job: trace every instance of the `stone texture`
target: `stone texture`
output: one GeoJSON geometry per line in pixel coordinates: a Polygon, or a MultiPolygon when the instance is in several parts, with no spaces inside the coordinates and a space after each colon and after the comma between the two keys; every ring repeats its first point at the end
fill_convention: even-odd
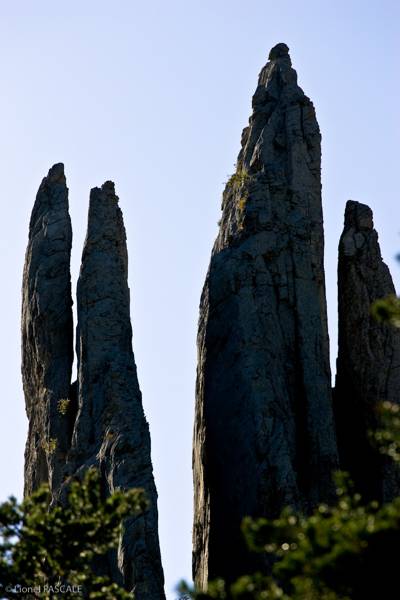
{"type": "Polygon", "coordinates": [[[58,409],[59,401],[70,398],[70,387],[73,356],[73,332],[70,269],[70,256],[72,240],[72,231],[68,208],[68,192],[62,164],[55,164],[40,185],[32,213],[29,228],[29,238],[24,267],[22,293],[22,373],[27,415],[29,420],[29,430],[25,455],[25,493],[29,494],[42,483],[48,482],[53,490],[59,486],[62,468],[70,443],[74,413],[72,405],[68,418],[63,418],[58,409]]]}
{"type": "Polygon", "coordinates": [[[25,491],[27,495],[42,482],[50,482],[54,502],[62,502],[71,477],[81,478],[87,468],[93,466],[99,469],[103,477],[105,495],[117,487],[124,489],[144,488],[151,505],[144,515],[125,522],[119,550],[93,566],[99,573],[110,575],[114,581],[133,591],[137,600],[165,600],[158,536],[157,496],[152,471],[149,428],[144,415],[132,346],[132,331],[130,319],[130,299],[127,278],[128,262],[125,229],[113,183],[109,182],[91,191],[87,235],[84,247],[77,293],[78,320],[76,342],[78,361],[78,381],[71,385],[73,353],[72,303],[69,266],[72,236],[68,207],[68,195],[62,165],[55,165],[41,184],[32,214],[23,280],[22,339],[22,369],[29,426],[25,468],[25,491]]]}
{"type": "Polygon", "coordinates": [[[152,470],[149,428],[144,415],[132,347],[132,332],[130,318],[130,303],[127,276],[128,263],[125,230],[113,182],[106,182],[101,189],[95,188],[91,191],[87,231],[77,289],[78,320],[76,342],[78,361],[78,413],[73,436],[71,457],[73,463],[82,469],[97,464],[104,476],[106,486],[111,492],[115,487],[128,488],[143,487],[151,504],[147,513],[126,523],[118,559],[127,589],[134,589],[138,600],[160,600],[164,598],[163,579],[158,537],[157,495],[152,470]]]}
{"type": "Polygon", "coordinates": [[[371,305],[375,300],[396,293],[388,267],[382,260],[377,233],[374,228],[372,210],[367,206],[354,201],[347,201],[344,228],[339,245],[338,283],[339,345],[334,403],[341,467],[349,472],[359,490],[369,499],[389,500],[399,493],[400,479],[398,470],[378,453],[368,435],[368,431],[376,429],[378,416],[375,409],[382,400],[399,403],[400,377],[400,330],[377,322],[371,315],[371,305]]]}
{"type": "Polygon", "coordinates": [[[323,228],[320,173],[320,133],[313,105],[300,88],[285,44],[279,44],[271,50],[268,62],[261,72],[253,101],[253,113],[242,135],[242,147],[238,157],[236,173],[230,178],[223,193],[221,221],[201,299],[198,339],[198,368],[193,456],[195,499],[193,569],[196,583],[203,588],[207,580],[219,576],[231,579],[255,566],[254,560],[245,549],[239,527],[244,515],[275,515],[285,504],[306,511],[319,502],[329,500],[334,493],[330,472],[338,466],[332,409],[323,258],[323,228]]]}

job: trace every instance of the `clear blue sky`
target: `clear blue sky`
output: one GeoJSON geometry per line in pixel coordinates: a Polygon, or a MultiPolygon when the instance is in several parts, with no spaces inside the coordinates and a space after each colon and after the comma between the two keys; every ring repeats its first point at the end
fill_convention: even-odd
{"type": "Polygon", "coordinates": [[[53,163],[65,162],[74,232],[72,272],[75,287],[86,224],[89,189],[109,179],[115,180],[128,234],[135,357],[152,439],[154,469],[159,493],[160,537],[169,600],[175,599],[174,584],[182,577],[190,578],[192,505],[191,447],[196,358],[195,343],[199,298],[220,213],[221,192],[235,162],[242,128],[246,125],[258,74],[273,44],[287,42],[302,88],[314,101],[323,136],[323,196],[326,238],[326,267],[333,364],[336,350],[336,257],[345,201],[350,198],[371,204],[384,255],[399,283],[399,269],[393,258],[400,249],[399,191],[399,1],[348,1],[175,0],[131,1],[71,0],[67,2],[0,0],[0,53],[2,58],[0,107],[1,234],[1,373],[0,500],[22,491],[23,455],[27,424],[20,379],[20,289],[29,218],[38,185],[53,163]]]}

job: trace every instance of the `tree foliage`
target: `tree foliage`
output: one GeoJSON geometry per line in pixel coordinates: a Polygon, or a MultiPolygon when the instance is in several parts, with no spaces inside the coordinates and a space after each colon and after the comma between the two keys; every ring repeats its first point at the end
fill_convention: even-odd
{"type": "Polygon", "coordinates": [[[0,505],[0,598],[41,598],[45,599],[77,597],[77,588],[82,591],[83,597],[91,599],[114,600],[132,599],[132,594],[127,592],[107,577],[95,573],[93,569],[94,562],[101,560],[118,545],[123,519],[138,515],[146,509],[147,503],[143,490],[116,491],[104,500],[101,490],[100,475],[95,469],[89,469],[82,482],[74,481],[70,484],[65,503],[49,507],[50,496],[48,486],[43,486],[20,504],[13,498],[0,505]]]}
{"type": "Polygon", "coordinates": [[[376,320],[380,322],[387,323],[396,327],[400,327],[400,299],[394,295],[391,295],[385,298],[377,300],[372,304],[371,310],[372,314],[376,320]]]}

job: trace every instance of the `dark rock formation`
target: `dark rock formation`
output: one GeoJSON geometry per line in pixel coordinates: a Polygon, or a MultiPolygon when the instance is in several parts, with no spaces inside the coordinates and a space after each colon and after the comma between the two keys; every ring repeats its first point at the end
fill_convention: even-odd
{"type": "Polygon", "coordinates": [[[71,299],[69,264],[72,237],[63,165],[55,165],[42,182],[32,214],[24,274],[22,323],[23,377],[29,425],[29,434],[26,453],[25,489],[28,494],[42,482],[50,481],[54,502],[61,501],[71,477],[81,477],[87,468],[94,466],[103,474],[105,495],[117,487],[124,489],[144,488],[151,505],[144,515],[125,522],[118,556],[110,554],[107,561],[93,565],[99,572],[111,575],[112,580],[135,592],[136,600],[164,600],[163,579],[157,528],[157,495],[152,472],[149,429],[143,411],[133,352],[127,277],[128,260],[124,225],[113,183],[109,182],[91,191],[88,226],[78,286],[78,321],[76,347],[78,358],[78,381],[70,386],[73,355],[71,299]]]}
{"type": "Polygon", "coordinates": [[[48,482],[54,490],[60,485],[62,467],[69,445],[71,434],[71,420],[63,418],[59,411],[59,403],[70,397],[70,387],[73,356],[73,332],[70,272],[70,256],[72,240],[72,231],[68,208],[68,193],[62,164],[55,164],[40,185],[31,217],[29,229],[29,240],[26,254],[23,278],[22,321],[22,372],[27,414],[29,421],[29,430],[25,456],[25,493],[29,494],[43,482],[48,482]]]}
{"type": "Polygon", "coordinates": [[[128,589],[135,589],[137,600],[158,600],[164,598],[162,570],[158,538],[157,494],[153,478],[150,450],[150,438],[148,425],[144,415],[132,347],[132,332],[130,320],[130,303],[127,276],[128,263],[125,232],[122,215],[112,182],[106,182],[101,189],[95,188],[91,191],[87,233],[77,291],[78,320],[76,346],[78,361],[78,412],[73,438],[72,451],[73,460],[80,468],[98,464],[109,489],[143,487],[151,504],[145,515],[126,523],[119,555],[120,566],[128,589]]]}
{"type": "Polygon", "coordinates": [[[368,435],[368,431],[376,429],[378,418],[376,409],[379,403],[385,400],[398,403],[400,386],[400,330],[377,322],[371,315],[371,305],[375,300],[396,293],[388,267],[382,260],[377,233],[374,228],[372,210],[367,206],[350,200],[346,206],[344,230],[341,237],[339,247],[338,284],[339,346],[334,403],[341,467],[349,472],[359,490],[369,499],[388,500],[399,494],[400,479],[398,470],[378,453],[368,435]]]}
{"type": "Polygon", "coordinates": [[[253,99],[253,113],[243,134],[236,172],[227,183],[222,199],[222,218],[201,300],[198,342],[198,372],[193,461],[194,465],[195,505],[193,570],[197,584],[203,588],[208,578],[220,576],[230,579],[255,566],[244,547],[239,529],[244,515],[275,515],[285,504],[306,511],[318,502],[329,500],[334,494],[330,473],[338,465],[331,401],[331,389],[323,260],[323,229],[320,174],[320,133],[312,103],[298,86],[286,44],[278,44],[271,52],[266,66],[262,69],[253,99]]]}

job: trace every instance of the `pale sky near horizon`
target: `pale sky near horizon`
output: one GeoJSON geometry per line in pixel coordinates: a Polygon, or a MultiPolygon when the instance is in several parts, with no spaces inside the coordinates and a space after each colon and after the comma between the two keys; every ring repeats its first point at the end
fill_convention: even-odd
{"type": "Polygon", "coordinates": [[[326,254],[325,259],[333,366],[336,352],[336,256],[345,203],[349,198],[369,204],[373,210],[384,257],[396,282],[400,285],[400,268],[394,258],[400,249],[398,197],[399,149],[399,32],[400,2],[388,0],[281,1],[239,0],[155,0],[149,4],[135,1],[70,0],[63,4],[42,0],[0,0],[0,40],[2,91],[0,98],[1,130],[0,158],[2,234],[0,238],[1,308],[1,371],[0,502],[11,494],[22,495],[23,455],[27,427],[20,375],[20,289],[30,213],[40,181],[52,164],[64,161],[74,233],[72,275],[75,289],[86,225],[89,190],[109,179],[115,181],[127,229],[134,347],[145,411],[150,424],[154,470],[159,494],[160,537],[168,600],[175,600],[174,586],[180,578],[191,578],[192,483],[191,456],[196,360],[196,335],[199,299],[217,227],[223,183],[233,171],[243,128],[247,123],[258,74],[272,46],[281,41],[287,43],[301,86],[314,102],[322,134],[322,167],[326,254]]]}

